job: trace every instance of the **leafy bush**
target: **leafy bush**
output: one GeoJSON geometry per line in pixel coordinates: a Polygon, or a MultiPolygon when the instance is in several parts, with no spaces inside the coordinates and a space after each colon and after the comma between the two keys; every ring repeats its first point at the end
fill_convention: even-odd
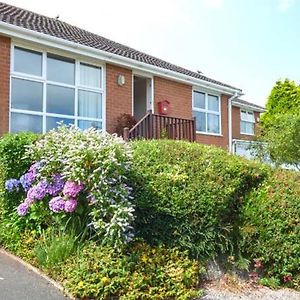
{"type": "Polygon", "coordinates": [[[125,114],[121,114],[117,119],[117,124],[115,130],[115,131],[118,135],[119,136],[123,136],[124,129],[126,126],[129,130],[130,129],[137,123],[135,119],[132,115],[123,113],[125,114]]]}
{"type": "Polygon", "coordinates": [[[62,125],[57,129],[51,131],[35,143],[29,146],[25,156],[30,161],[34,162],[28,170],[18,179],[9,179],[6,183],[6,188],[10,191],[23,190],[25,199],[17,208],[18,214],[23,217],[29,214],[29,218],[44,218],[44,223],[48,226],[54,222],[59,223],[59,219],[67,221],[69,216],[80,217],[87,220],[82,231],[89,225],[94,231],[102,242],[115,245],[131,239],[131,222],[133,218],[133,208],[130,201],[131,188],[126,183],[126,174],[130,166],[131,151],[127,144],[121,139],[115,136],[100,132],[92,128],[82,131],[74,126],[69,127],[62,125]]]}
{"type": "Polygon", "coordinates": [[[267,173],[266,167],[260,167],[256,164],[230,155],[223,150],[194,143],[161,140],[159,141],[140,141],[132,143],[133,153],[133,161],[131,183],[134,189],[134,194],[136,209],[136,216],[135,227],[137,234],[151,244],[164,244],[187,250],[195,257],[211,257],[220,252],[232,251],[233,245],[237,234],[237,228],[239,213],[243,197],[255,186],[259,184],[267,173]]]}
{"type": "Polygon", "coordinates": [[[30,145],[35,142],[38,136],[34,134],[30,133],[21,133],[17,134],[7,134],[3,136],[0,140],[0,217],[2,213],[12,213],[20,202],[21,201],[22,193],[18,192],[14,192],[13,194],[9,194],[4,188],[6,180],[10,178],[18,178],[24,173],[31,163],[30,159],[23,159],[24,154],[26,150],[26,147],[30,145]]]}
{"type": "Polygon", "coordinates": [[[136,299],[180,299],[178,300],[190,299],[199,295],[199,290],[196,290],[199,277],[199,272],[203,270],[196,261],[190,260],[185,253],[180,252],[175,249],[167,249],[163,247],[152,248],[146,244],[140,243],[132,245],[122,252],[106,247],[100,247],[94,244],[88,243],[81,251],[80,255],[70,257],[66,262],[60,276],[69,292],[78,297],[84,298],[132,300],[136,299]]]}
{"type": "Polygon", "coordinates": [[[300,265],[299,261],[300,243],[300,177],[299,173],[283,171],[276,171],[256,189],[249,194],[245,201],[242,212],[243,224],[241,228],[242,235],[241,248],[245,256],[261,261],[261,267],[265,277],[270,279],[263,282],[276,282],[287,283],[299,287],[300,281],[300,265]]]}

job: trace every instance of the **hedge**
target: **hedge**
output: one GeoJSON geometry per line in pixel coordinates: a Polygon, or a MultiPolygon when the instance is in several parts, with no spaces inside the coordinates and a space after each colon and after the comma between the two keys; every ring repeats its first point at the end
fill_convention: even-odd
{"type": "Polygon", "coordinates": [[[245,256],[260,262],[261,267],[258,271],[275,283],[287,283],[293,286],[299,287],[300,283],[300,183],[300,174],[295,172],[277,170],[265,181],[256,189],[254,190],[246,197],[242,212],[243,223],[241,229],[242,236],[241,243],[241,248],[245,256]]]}
{"type": "Polygon", "coordinates": [[[193,257],[212,257],[225,252],[233,252],[235,241],[238,237],[238,229],[239,213],[244,197],[266,177],[268,168],[229,154],[225,151],[217,148],[193,143],[163,140],[139,141],[132,143],[133,153],[133,162],[131,182],[133,186],[136,209],[136,218],[135,227],[137,234],[151,244],[158,244],[163,243],[169,246],[175,246],[188,251],[193,257]]]}

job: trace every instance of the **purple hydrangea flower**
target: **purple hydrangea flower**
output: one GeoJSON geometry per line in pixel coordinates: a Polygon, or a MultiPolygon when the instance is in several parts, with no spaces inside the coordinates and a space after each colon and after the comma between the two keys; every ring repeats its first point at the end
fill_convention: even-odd
{"type": "Polygon", "coordinates": [[[58,213],[64,210],[65,206],[65,202],[63,198],[59,196],[52,198],[49,202],[49,206],[50,210],[56,213],[58,213]]]}
{"type": "Polygon", "coordinates": [[[28,191],[35,180],[36,178],[36,174],[33,172],[31,171],[26,173],[20,177],[20,182],[23,187],[24,190],[27,191],[28,191]]]}
{"type": "Polygon", "coordinates": [[[65,212],[71,213],[75,211],[78,203],[76,199],[70,199],[66,201],[65,200],[65,204],[64,208],[65,212]]]}
{"type": "Polygon", "coordinates": [[[19,216],[25,216],[27,214],[28,210],[29,207],[27,203],[24,202],[20,204],[17,208],[17,212],[19,216]]]}
{"type": "Polygon", "coordinates": [[[48,191],[49,195],[56,196],[61,192],[64,186],[65,182],[60,174],[54,174],[52,177],[53,180],[51,184],[49,184],[48,189],[48,191]]]}
{"type": "Polygon", "coordinates": [[[35,199],[26,198],[24,202],[25,203],[29,206],[31,206],[35,201],[35,199]]]}
{"type": "Polygon", "coordinates": [[[75,183],[77,182],[67,181],[64,186],[63,190],[63,194],[66,196],[73,198],[75,198],[84,187],[82,183],[80,184],[75,183]]]}
{"type": "Polygon", "coordinates": [[[9,190],[7,191],[11,192],[15,190],[18,191],[19,189],[19,184],[20,182],[16,179],[10,179],[5,182],[5,186],[6,190],[9,190]]]}
{"type": "Polygon", "coordinates": [[[36,185],[29,189],[27,193],[27,198],[31,200],[40,200],[44,198],[48,192],[49,187],[49,183],[45,180],[42,180],[36,185]]]}
{"type": "Polygon", "coordinates": [[[30,169],[29,167],[29,172],[34,172],[32,173],[37,174],[39,170],[40,170],[43,165],[43,162],[41,161],[39,161],[31,165],[30,169]]]}

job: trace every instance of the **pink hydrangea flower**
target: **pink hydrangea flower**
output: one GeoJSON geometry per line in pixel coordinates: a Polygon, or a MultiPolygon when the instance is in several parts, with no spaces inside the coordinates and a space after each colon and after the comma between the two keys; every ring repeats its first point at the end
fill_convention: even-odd
{"type": "Polygon", "coordinates": [[[73,198],[75,198],[80,192],[84,187],[82,183],[81,184],[77,184],[76,182],[71,181],[67,181],[64,186],[63,190],[63,194],[66,196],[73,198]]]}
{"type": "Polygon", "coordinates": [[[68,199],[70,200],[66,200],[65,203],[64,208],[65,212],[71,213],[75,211],[77,207],[78,202],[77,201],[76,199],[68,199]]]}
{"type": "Polygon", "coordinates": [[[65,202],[63,198],[59,196],[52,198],[49,202],[49,206],[50,210],[56,213],[58,213],[64,210],[65,202]]]}
{"type": "Polygon", "coordinates": [[[20,204],[17,208],[17,212],[19,216],[25,216],[27,214],[29,206],[24,202],[20,204]]]}

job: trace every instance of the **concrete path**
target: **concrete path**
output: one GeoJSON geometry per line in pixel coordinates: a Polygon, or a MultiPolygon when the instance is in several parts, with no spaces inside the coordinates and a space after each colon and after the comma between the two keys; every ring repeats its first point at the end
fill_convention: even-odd
{"type": "Polygon", "coordinates": [[[22,264],[18,261],[1,251],[0,252],[0,300],[64,300],[68,300],[61,292],[45,279],[40,276],[27,268],[22,264]]]}

